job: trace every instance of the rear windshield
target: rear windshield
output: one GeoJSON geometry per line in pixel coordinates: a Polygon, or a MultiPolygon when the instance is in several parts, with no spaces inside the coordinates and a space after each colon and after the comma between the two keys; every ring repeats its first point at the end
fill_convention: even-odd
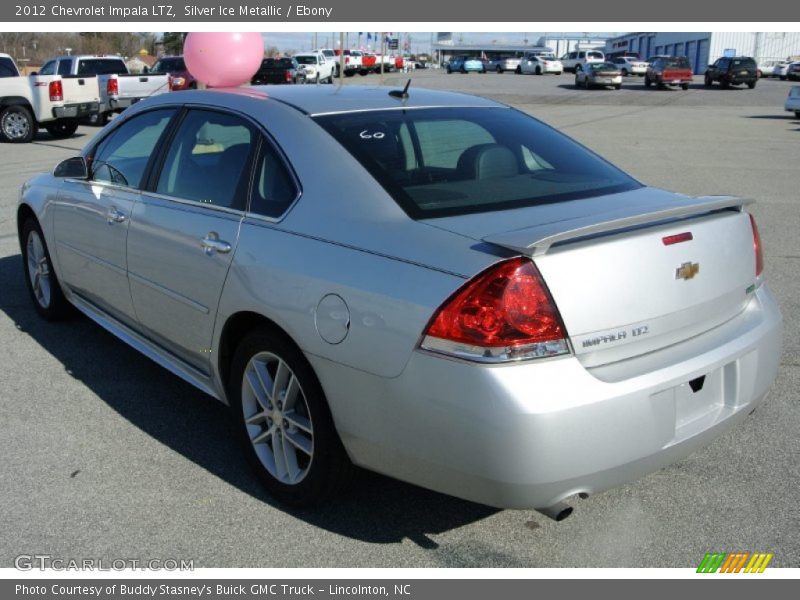
{"type": "Polygon", "coordinates": [[[506,108],[428,108],[422,109],[378,111],[317,116],[316,121],[336,139],[361,163],[412,218],[420,219],[509,209],[597,196],[642,187],[639,183],[567,137],[520,111],[506,108]]]}
{"type": "Polygon", "coordinates": [[[587,55],[590,58],[599,59],[603,60],[604,56],[602,53],[598,52],[588,52],[587,55]]]}
{"type": "Polygon", "coordinates": [[[755,69],[756,67],[755,61],[752,59],[736,59],[732,61],[732,66],[736,68],[750,68],[755,69]]]}
{"type": "Polygon", "coordinates": [[[305,65],[313,65],[317,64],[317,58],[314,56],[294,56],[295,60],[300,64],[305,65]]]}
{"type": "Polygon", "coordinates": [[[589,65],[589,69],[596,71],[618,71],[618,67],[611,63],[604,62],[602,63],[596,63],[589,65]]]}
{"type": "Polygon", "coordinates": [[[0,57],[0,77],[14,77],[19,76],[16,66],[12,59],[8,57],[0,57]]]}
{"type": "Polygon", "coordinates": [[[174,57],[170,58],[163,58],[157,61],[152,68],[151,72],[155,74],[163,74],[186,71],[185,63],[183,57],[174,57]]]}
{"type": "Polygon", "coordinates": [[[78,66],[78,70],[77,74],[86,76],[112,74],[127,74],[128,72],[126,65],[121,59],[80,59],[78,66]]]}
{"type": "Polygon", "coordinates": [[[664,65],[666,68],[681,69],[691,69],[690,65],[688,61],[685,57],[680,57],[676,58],[668,58],[664,60],[664,65]]]}

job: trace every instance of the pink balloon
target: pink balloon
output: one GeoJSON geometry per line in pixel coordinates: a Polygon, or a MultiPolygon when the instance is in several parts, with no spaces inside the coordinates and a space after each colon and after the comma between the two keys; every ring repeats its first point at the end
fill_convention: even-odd
{"type": "Polygon", "coordinates": [[[197,80],[203,82],[210,87],[233,87],[249,82],[260,66],[264,53],[263,39],[259,33],[251,32],[192,32],[187,35],[184,45],[184,58],[187,69],[197,80]]]}

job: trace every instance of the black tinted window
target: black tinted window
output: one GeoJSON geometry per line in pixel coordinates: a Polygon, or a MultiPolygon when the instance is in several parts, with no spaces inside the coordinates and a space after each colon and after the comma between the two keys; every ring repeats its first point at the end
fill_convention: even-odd
{"type": "Polygon", "coordinates": [[[117,58],[114,59],[96,58],[84,59],[79,60],[77,74],[86,76],[112,74],[128,74],[127,68],[122,60],[117,58]]]}
{"type": "Polygon", "coordinates": [[[736,59],[732,61],[732,66],[735,68],[750,68],[755,69],[756,67],[755,61],[752,59],[736,59]]]}
{"type": "Polygon", "coordinates": [[[58,74],[64,76],[71,75],[72,59],[64,59],[59,61],[58,68],[58,74]]]}
{"type": "Polygon", "coordinates": [[[158,181],[157,189],[159,193],[222,207],[243,209],[247,180],[243,176],[250,163],[250,156],[253,145],[253,130],[246,121],[234,115],[204,110],[191,110],[182,121],[173,139],[158,181]]]}
{"type": "Polygon", "coordinates": [[[665,68],[682,69],[691,69],[690,65],[687,59],[683,57],[673,58],[665,59],[665,68]]]}
{"type": "Polygon", "coordinates": [[[272,147],[265,143],[256,165],[256,173],[253,185],[251,200],[250,211],[259,214],[271,217],[278,217],[285,212],[297,196],[297,190],[292,177],[283,161],[279,157],[272,147]]]}
{"type": "Polygon", "coordinates": [[[8,57],[0,57],[0,77],[15,77],[19,75],[17,71],[16,67],[12,59],[8,57]]]}
{"type": "Polygon", "coordinates": [[[52,60],[54,61],[49,61],[43,65],[39,72],[40,75],[55,75],[56,61],[52,60]]]}
{"type": "Polygon", "coordinates": [[[163,58],[157,61],[153,66],[151,72],[155,74],[163,74],[175,72],[185,71],[186,69],[185,63],[183,58],[174,57],[170,58],[163,58]]]}
{"type": "Polygon", "coordinates": [[[148,162],[174,113],[174,109],[162,109],[153,111],[134,117],[119,127],[100,143],[91,160],[92,179],[135,188],[142,186],[142,178],[148,162]]]}
{"type": "Polygon", "coordinates": [[[607,194],[640,187],[637,182],[557,131],[516,110],[501,108],[468,108],[431,109],[401,111],[381,111],[321,116],[316,120],[352,154],[384,187],[413,219],[498,210],[607,194]]]}

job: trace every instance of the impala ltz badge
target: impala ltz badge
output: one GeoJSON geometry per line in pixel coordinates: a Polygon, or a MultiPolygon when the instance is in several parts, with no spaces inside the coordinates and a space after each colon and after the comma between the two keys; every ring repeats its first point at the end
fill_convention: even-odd
{"type": "Polygon", "coordinates": [[[675,276],[676,279],[681,279],[688,280],[693,278],[700,272],[699,263],[686,262],[676,269],[675,276]]]}

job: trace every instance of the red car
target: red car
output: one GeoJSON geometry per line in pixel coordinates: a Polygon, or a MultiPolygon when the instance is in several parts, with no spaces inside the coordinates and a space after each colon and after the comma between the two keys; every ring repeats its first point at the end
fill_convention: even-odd
{"type": "Polygon", "coordinates": [[[174,91],[192,89],[197,89],[197,82],[193,75],[187,70],[183,56],[166,56],[160,58],[148,72],[154,74],[166,74],[170,75],[170,89],[174,91]]]}
{"type": "Polygon", "coordinates": [[[657,57],[651,61],[644,76],[644,84],[648,87],[655,83],[660,89],[669,85],[680,85],[683,90],[688,90],[690,84],[693,80],[693,74],[691,66],[686,57],[657,57]]]}

